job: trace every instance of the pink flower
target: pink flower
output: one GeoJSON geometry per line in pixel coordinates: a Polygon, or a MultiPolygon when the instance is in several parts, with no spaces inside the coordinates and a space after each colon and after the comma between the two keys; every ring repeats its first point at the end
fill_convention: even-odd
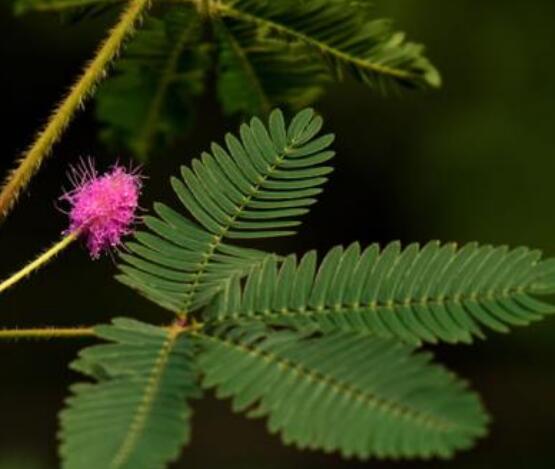
{"type": "Polygon", "coordinates": [[[132,224],[136,221],[136,213],[142,184],[140,175],[135,171],[130,171],[123,167],[116,164],[111,170],[103,175],[99,175],[90,159],[87,164],[83,162],[79,167],[72,168],[69,176],[74,188],[62,196],[62,199],[69,202],[71,206],[69,212],[70,224],[68,232],[77,232],[86,238],[87,246],[93,259],[98,258],[102,252],[121,244],[122,237],[130,233],[132,224]]]}

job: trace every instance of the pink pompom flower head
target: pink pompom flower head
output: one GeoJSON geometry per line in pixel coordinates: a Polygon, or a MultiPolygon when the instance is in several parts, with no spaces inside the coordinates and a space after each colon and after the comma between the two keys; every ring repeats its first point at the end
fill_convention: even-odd
{"type": "Polygon", "coordinates": [[[68,214],[70,221],[70,225],[66,233],[77,233],[85,238],[91,257],[96,260],[103,252],[120,245],[123,237],[132,232],[132,226],[137,219],[136,213],[139,206],[139,198],[142,186],[142,178],[137,169],[130,170],[116,163],[106,174],[99,175],[91,158],[70,169],[68,177],[73,186],[72,190],[65,193],[60,199],[70,203],[68,214]]]}

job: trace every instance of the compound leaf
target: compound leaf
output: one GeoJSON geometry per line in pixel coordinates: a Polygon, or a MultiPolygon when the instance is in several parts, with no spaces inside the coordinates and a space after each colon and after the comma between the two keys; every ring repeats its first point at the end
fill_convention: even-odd
{"type": "Polygon", "coordinates": [[[177,457],[183,444],[189,440],[191,411],[186,400],[200,395],[193,356],[194,346],[189,337],[181,333],[179,328],[163,328],[152,326],[128,319],[115,319],[112,325],[96,327],[97,335],[111,343],[85,348],[73,364],[73,368],[93,378],[95,382],[78,383],[72,386],[66,409],[61,413],[61,453],[64,469],[161,469],[177,457]]]}
{"type": "Polygon", "coordinates": [[[271,332],[264,327],[232,328],[216,334],[196,334],[202,350],[199,360],[205,387],[215,387],[218,398],[232,398],[234,411],[247,411],[250,417],[268,417],[268,427],[271,432],[281,434],[284,442],[303,448],[340,451],[343,456],[365,459],[374,456],[384,458],[449,457],[457,450],[468,448],[476,439],[485,433],[487,418],[476,395],[450,373],[438,366],[429,364],[431,356],[426,353],[414,354],[412,348],[396,341],[348,333],[337,333],[323,337],[298,334],[290,331],[271,332]]]}
{"type": "Polygon", "coordinates": [[[243,287],[237,279],[228,282],[225,289],[207,312],[207,317],[219,322],[254,320],[300,328],[317,326],[321,331],[362,331],[416,343],[423,341],[471,342],[473,337],[484,337],[482,328],[508,333],[510,327],[526,325],[555,312],[555,307],[538,299],[539,295],[552,292],[555,286],[553,260],[541,261],[539,252],[523,247],[511,250],[506,247],[481,246],[471,243],[458,249],[456,245],[431,242],[423,247],[413,244],[402,249],[400,243],[392,243],[381,249],[375,244],[362,251],[357,242],[346,249],[337,246],[326,255],[317,270],[315,252],[308,253],[299,262],[291,255],[279,266],[275,260],[268,259],[250,273],[243,287]]]}

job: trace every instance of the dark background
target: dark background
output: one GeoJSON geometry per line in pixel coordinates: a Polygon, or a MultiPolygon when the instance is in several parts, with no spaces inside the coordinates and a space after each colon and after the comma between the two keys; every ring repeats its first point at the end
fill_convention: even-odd
{"type": "MultiPolygon", "coordinates": [[[[532,245],[555,255],[554,183],[555,63],[553,59],[555,3],[550,0],[469,2],[461,0],[379,0],[378,11],[396,18],[398,26],[429,47],[429,55],[443,73],[445,86],[438,92],[416,93],[386,100],[353,83],[334,86],[317,107],[338,137],[336,171],[321,201],[308,217],[299,236],[266,246],[281,252],[301,251],[314,247],[322,251],[338,243],[400,240],[404,242],[434,239],[532,245]]],[[[197,404],[192,442],[175,468],[363,468],[367,467],[400,468],[554,468],[555,456],[552,446],[555,423],[555,320],[548,320],[505,336],[490,334],[490,340],[473,346],[437,347],[437,358],[468,379],[482,395],[494,418],[489,437],[450,463],[360,463],[284,447],[277,437],[267,435],[263,421],[248,421],[229,412],[227,404],[208,397],[197,404]]],[[[0,137],[0,168],[4,174],[32,137],[94,49],[112,17],[63,26],[54,16],[33,15],[14,19],[5,5],[0,7],[0,108],[3,122],[0,137]]],[[[68,343],[0,343],[0,469],[46,469],[56,467],[56,417],[70,382],[78,378],[66,367],[84,341],[68,343]]],[[[123,314],[161,323],[170,317],[110,278],[116,270],[109,256],[93,263],[76,245],[46,269],[1,297],[1,326],[89,325],[123,314]]],[[[0,278],[7,275],[58,238],[67,221],[53,206],[64,183],[64,171],[81,156],[93,155],[106,166],[118,155],[108,154],[98,141],[91,106],[80,114],[6,224],[0,227],[0,278]]],[[[154,199],[173,201],[167,182],[169,175],[237,123],[223,120],[213,100],[202,101],[194,134],[144,170],[149,177],[143,205],[148,208],[154,199]]]]}

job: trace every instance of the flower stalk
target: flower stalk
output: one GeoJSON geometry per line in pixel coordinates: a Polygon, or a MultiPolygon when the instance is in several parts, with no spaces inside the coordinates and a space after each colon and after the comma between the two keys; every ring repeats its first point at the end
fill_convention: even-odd
{"type": "Polygon", "coordinates": [[[72,168],[70,178],[74,186],[72,190],[62,195],[61,199],[69,203],[71,208],[68,213],[70,223],[64,237],[52,247],[0,284],[0,294],[46,264],[67,247],[80,237],[84,238],[92,258],[97,259],[103,251],[120,246],[123,236],[132,233],[132,226],[136,219],[136,214],[141,188],[141,176],[136,172],[130,172],[123,167],[117,165],[104,175],[99,175],[94,166],[93,161],[89,159],[88,164],[84,161],[81,166],[72,168]]]}
{"type": "Polygon", "coordinates": [[[0,283],[0,293],[1,293],[13,286],[23,279],[49,262],[57,255],[71,244],[78,238],[79,234],[78,232],[71,232],[33,261],[4,281],[0,283]]]}

